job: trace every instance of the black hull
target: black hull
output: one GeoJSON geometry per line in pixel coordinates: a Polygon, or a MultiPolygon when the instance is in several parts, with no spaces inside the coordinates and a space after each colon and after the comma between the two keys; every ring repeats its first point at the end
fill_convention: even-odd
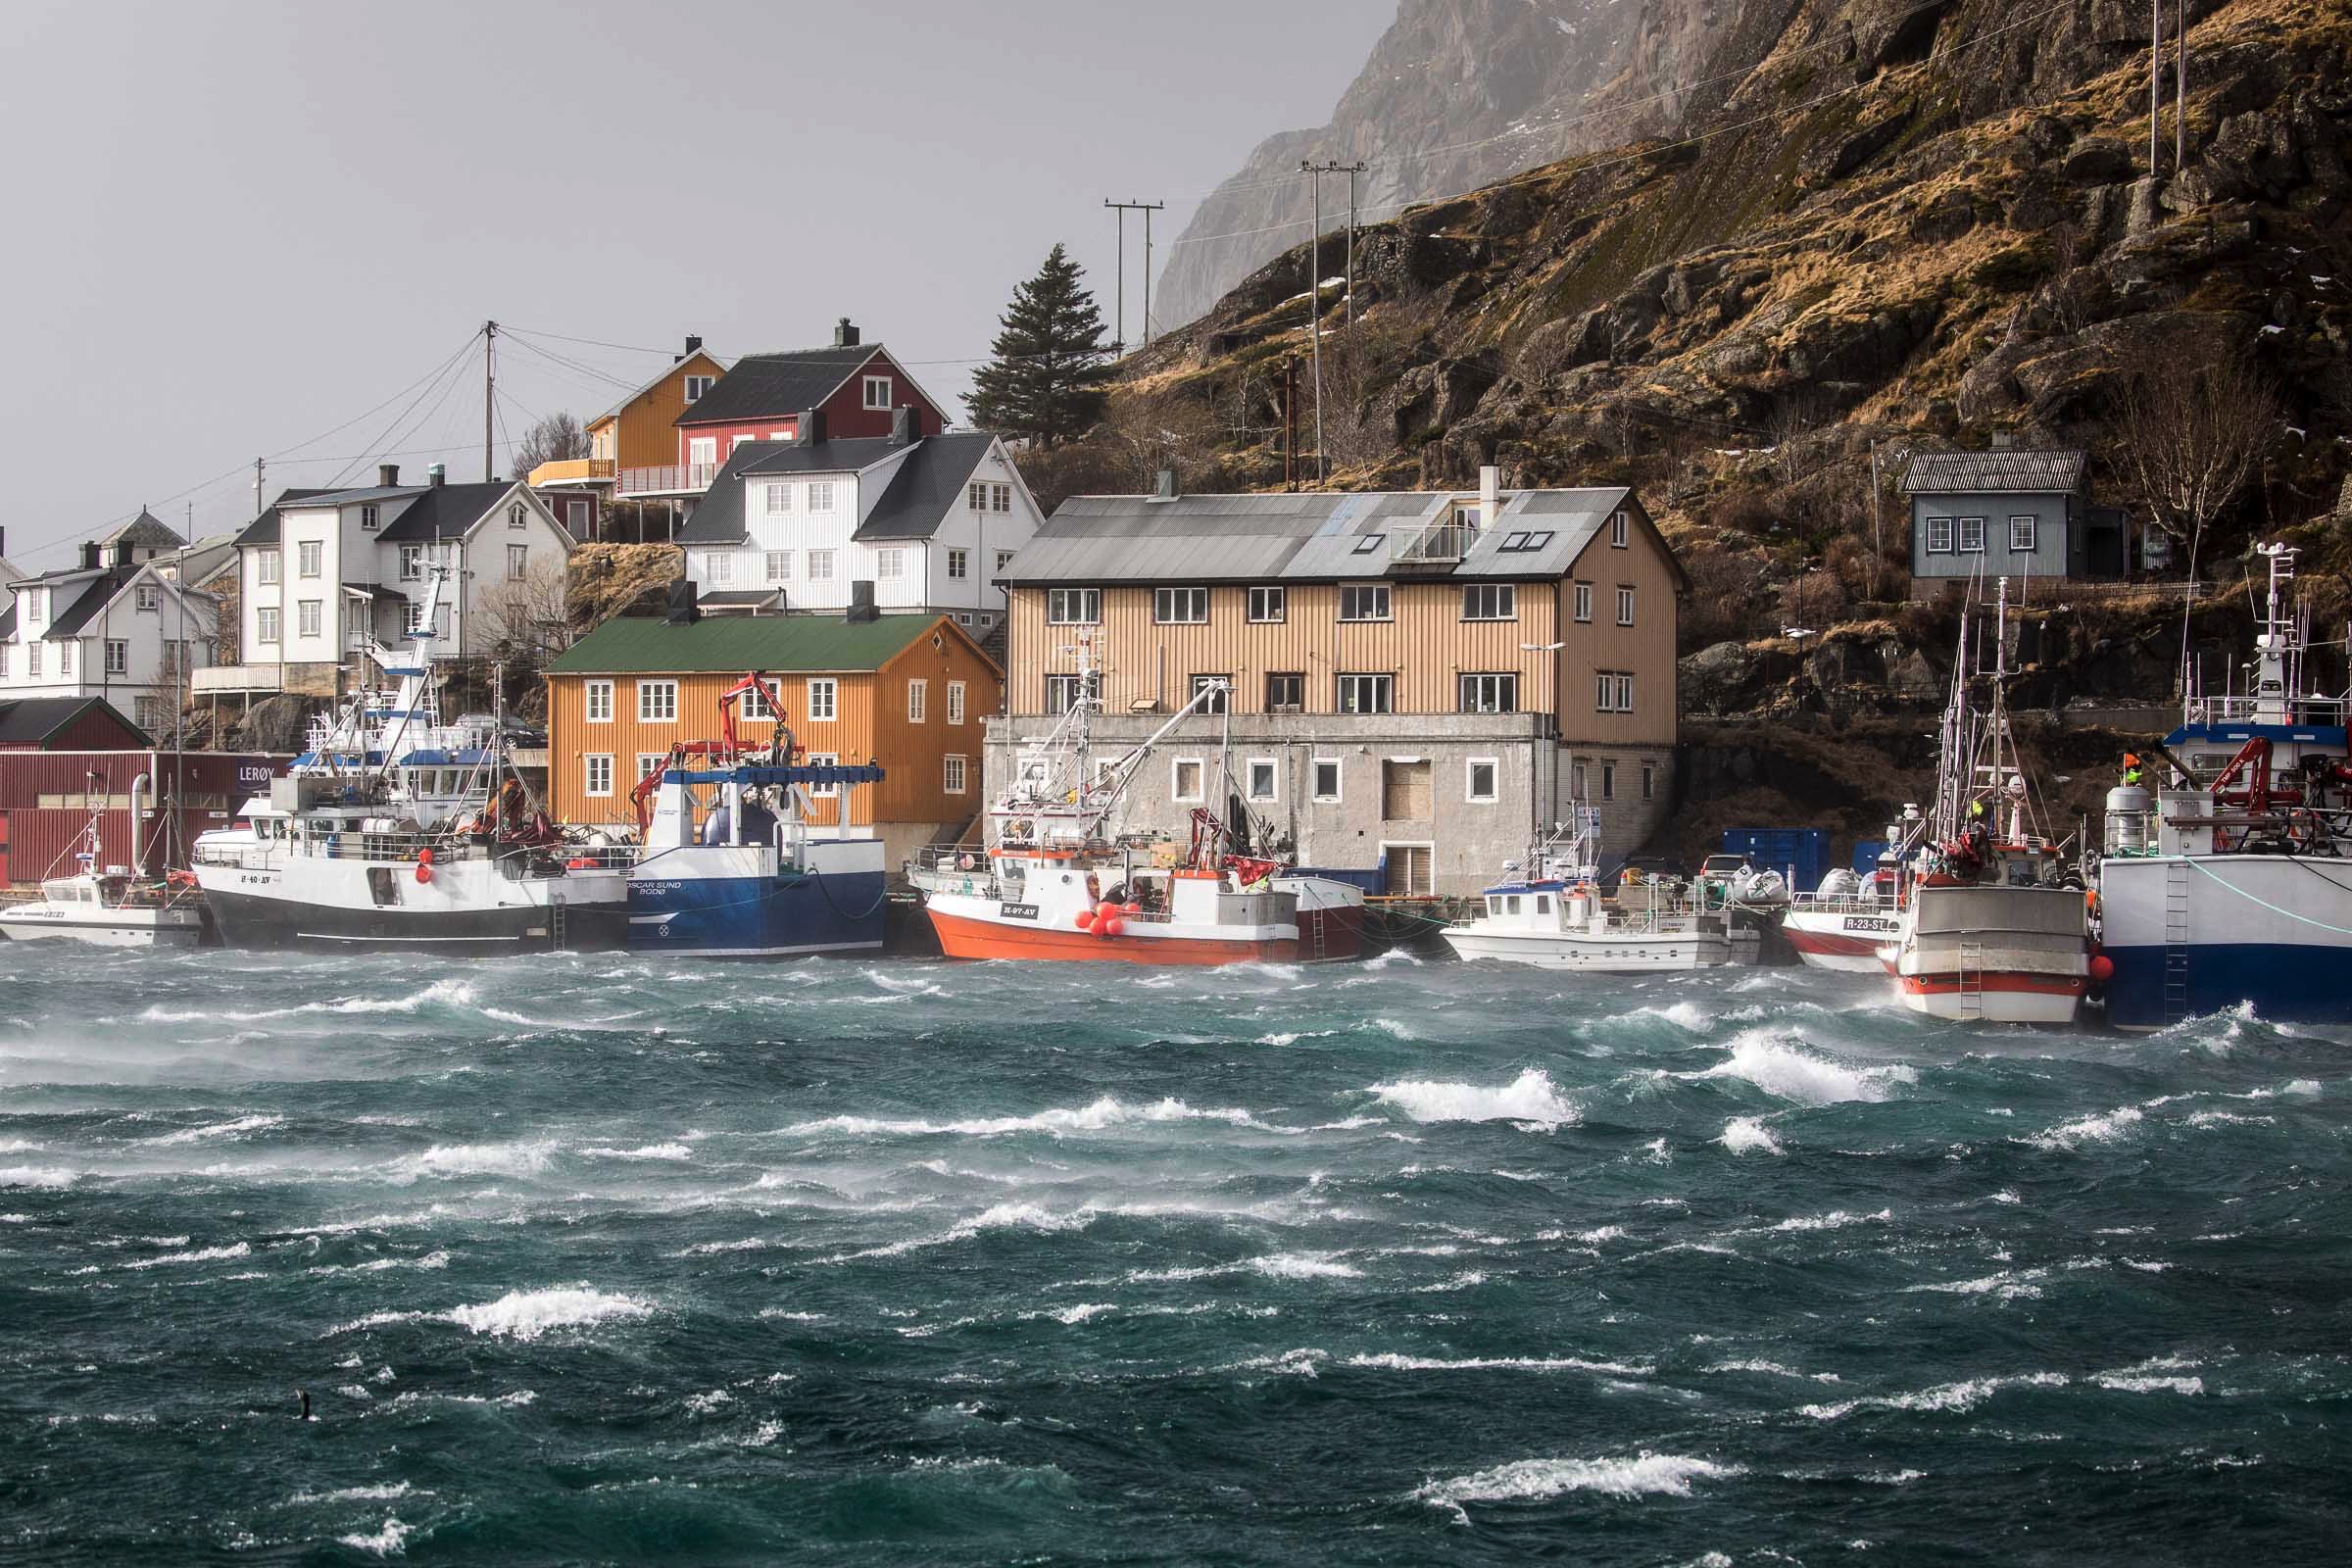
{"type": "Polygon", "coordinates": [[[614,951],[627,945],[627,906],[620,903],[564,906],[561,941],[551,928],[549,909],[536,906],[511,906],[480,910],[413,911],[394,908],[347,908],[215,890],[206,896],[224,947],[253,950],[301,949],[337,952],[403,951],[484,956],[556,951],[614,951]]]}

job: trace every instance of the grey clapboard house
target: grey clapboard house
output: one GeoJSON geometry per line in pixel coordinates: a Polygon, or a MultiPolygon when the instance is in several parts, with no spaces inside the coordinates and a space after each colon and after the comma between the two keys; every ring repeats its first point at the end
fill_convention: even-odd
{"type": "Polygon", "coordinates": [[[1922,453],[1913,458],[1902,482],[1910,508],[1912,572],[1917,590],[1934,591],[1946,581],[1984,578],[2086,580],[2120,576],[2123,563],[2121,523],[2115,514],[2092,511],[2085,497],[2086,453],[2081,449],[1996,449],[1984,452],[1922,453]]]}

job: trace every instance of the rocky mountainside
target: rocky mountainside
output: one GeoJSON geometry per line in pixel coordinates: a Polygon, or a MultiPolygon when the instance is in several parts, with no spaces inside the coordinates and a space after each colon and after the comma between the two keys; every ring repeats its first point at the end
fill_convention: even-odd
{"type": "MultiPolygon", "coordinates": [[[[1311,223],[1311,193],[1298,169],[1302,161],[1369,164],[1356,188],[1361,213],[1384,219],[1411,204],[1468,191],[1527,168],[1674,125],[1731,0],[1402,0],[1396,18],[1323,127],[1280,132],[1259,145],[1242,168],[1195,210],[1155,285],[1153,316],[1159,323],[1182,324],[1204,313],[1230,288],[1298,239],[1311,223]]],[[[1346,201],[1345,178],[1324,183],[1327,225],[1346,201]]]]}

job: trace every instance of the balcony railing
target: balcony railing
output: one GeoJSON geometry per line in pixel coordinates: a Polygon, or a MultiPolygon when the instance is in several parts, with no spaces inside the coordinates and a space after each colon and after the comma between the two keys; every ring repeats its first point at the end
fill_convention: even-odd
{"type": "Polygon", "coordinates": [[[1462,560],[1476,539],[1479,530],[1475,525],[1448,521],[1430,525],[1414,535],[1403,537],[1392,535],[1393,561],[1407,564],[1453,564],[1462,560]]]}
{"type": "Polygon", "coordinates": [[[708,489],[718,467],[715,463],[622,468],[618,470],[617,492],[623,496],[643,496],[700,494],[708,489]]]}
{"type": "Polygon", "coordinates": [[[526,482],[533,487],[558,487],[593,485],[612,482],[615,475],[615,463],[610,459],[586,458],[553,461],[541,464],[531,471],[526,482]]]}

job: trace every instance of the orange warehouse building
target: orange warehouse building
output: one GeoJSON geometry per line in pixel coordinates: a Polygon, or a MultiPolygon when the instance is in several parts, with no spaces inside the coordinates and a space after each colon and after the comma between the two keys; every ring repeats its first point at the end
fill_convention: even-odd
{"type": "MultiPolygon", "coordinates": [[[[629,796],[637,780],[662,763],[675,744],[720,737],[719,696],[748,672],[764,673],[784,707],[784,718],[808,761],[881,764],[885,782],[849,791],[848,824],[884,840],[894,865],[923,845],[955,838],[981,808],[983,723],[1003,706],[1003,671],[967,633],[945,615],[882,614],[860,618],[797,615],[705,617],[679,623],[662,617],[623,616],[608,622],[556,660],[549,668],[549,791],[552,812],[561,823],[635,830],[629,796]]],[[[764,711],[738,712],[738,728],[749,740],[765,741],[769,727],[764,711]]],[[[822,797],[812,822],[839,825],[840,800],[822,797]]]]}

